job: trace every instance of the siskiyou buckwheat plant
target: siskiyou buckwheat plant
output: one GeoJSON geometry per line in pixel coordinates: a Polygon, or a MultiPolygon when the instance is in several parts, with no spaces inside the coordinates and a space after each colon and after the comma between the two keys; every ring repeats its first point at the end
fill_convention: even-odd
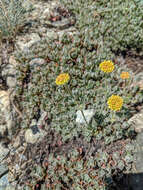
{"type": "Polygon", "coordinates": [[[14,38],[18,31],[24,24],[26,22],[25,17],[26,10],[25,9],[22,5],[23,0],[0,0],[0,25],[1,39],[5,39],[5,38],[9,40],[14,38]]]}
{"type": "MultiPolygon", "coordinates": [[[[73,150],[68,153],[64,155],[54,155],[52,152],[49,156],[43,167],[43,170],[47,170],[45,172],[46,175],[42,175],[45,177],[44,183],[41,186],[40,190],[59,190],[63,189],[68,190],[68,189],[73,190],[84,190],[82,189],[91,190],[111,190],[114,183],[113,179],[111,176],[119,171],[124,171],[126,166],[128,168],[127,171],[131,168],[132,157],[129,153],[128,145],[121,156],[118,151],[114,151],[112,158],[110,153],[101,149],[100,148],[94,156],[90,155],[89,157],[84,157],[82,154],[82,149],[73,150]]],[[[29,173],[30,183],[29,185],[34,185],[37,183],[38,179],[42,180],[41,174],[39,175],[39,170],[29,173]]],[[[23,189],[26,190],[26,188],[23,189]]],[[[27,188],[28,190],[28,185],[27,188]]]]}
{"type": "MultiPolygon", "coordinates": [[[[33,118],[38,120],[41,110],[47,111],[49,123],[46,128],[54,129],[57,133],[61,134],[63,142],[66,143],[69,139],[78,138],[80,134],[84,136],[84,140],[90,142],[91,138],[93,137],[109,146],[121,139],[125,139],[130,136],[133,132],[132,128],[128,125],[127,120],[132,116],[135,111],[133,105],[136,103],[143,102],[143,96],[138,87],[131,87],[131,84],[136,78],[132,72],[125,66],[119,65],[115,60],[115,56],[113,52],[119,50],[125,50],[129,45],[133,48],[142,47],[142,32],[141,27],[142,11],[140,1],[112,1],[114,0],[96,1],[91,0],[87,1],[80,0],[70,1],[61,0],[70,10],[75,13],[77,20],[76,26],[78,33],[73,35],[66,33],[61,37],[55,36],[50,39],[45,37],[31,47],[28,52],[19,51],[14,55],[19,63],[17,67],[17,74],[16,99],[18,100],[20,108],[23,113],[23,119],[19,126],[27,129],[33,118]],[[94,109],[96,113],[89,124],[76,124],[76,111],[80,109],[94,109]],[[43,60],[40,65],[38,60],[43,60]]],[[[107,190],[106,185],[110,186],[112,179],[111,174],[121,171],[131,171],[131,164],[133,160],[132,154],[133,148],[130,143],[123,154],[118,151],[111,151],[111,155],[108,151],[99,148],[95,155],[91,155],[87,153],[87,157],[76,150],[72,150],[66,155],[57,155],[50,153],[48,158],[47,175],[44,179],[43,189],[68,189],[107,190]]],[[[31,182],[35,185],[37,181],[37,177],[36,171],[30,175],[35,177],[35,181],[31,182]]]]}
{"type": "Polygon", "coordinates": [[[106,53],[106,50],[115,51],[113,52],[127,50],[125,49],[130,48],[133,50],[142,50],[143,44],[143,20],[142,22],[143,14],[143,4],[141,0],[111,0],[98,1],[92,0],[85,1],[83,0],[70,0],[72,1],[61,0],[64,6],[66,7],[76,15],[76,28],[86,37],[84,41],[85,44],[89,44],[89,47],[95,48],[93,47],[97,47],[99,56],[106,53]]]}
{"type": "MultiPolygon", "coordinates": [[[[114,69],[109,73],[102,71],[99,66],[102,61],[106,63],[104,59],[104,54],[102,59],[99,58],[95,51],[91,52],[84,46],[83,41],[84,41],[82,35],[78,34],[72,36],[66,33],[61,40],[57,39],[43,39],[32,47],[28,53],[20,52],[16,54],[17,59],[20,63],[17,68],[17,83],[16,90],[17,98],[20,102],[20,106],[24,116],[22,126],[27,128],[33,118],[37,119],[41,109],[51,114],[49,127],[54,129],[62,135],[64,141],[71,138],[76,137],[81,133],[85,136],[86,140],[90,141],[91,136],[95,136],[98,140],[103,139],[107,145],[108,144],[119,139],[126,137],[131,129],[126,122],[132,115],[133,110],[131,109],[131,105],[142,100],[142,95],[138,92],[138,87],[134,88],[130,86],[131,81],[135,79],[133,73],[125,67],[119,67],[118,63],[114,64],[114,69]],[[89,125],[81,124],[76,124],[76,111],[82,107],[84,109],[95,109],[96,113],[89,125]],[[108,100],[113,95],[117,95],[123,97],[123,105],[120,111],[115,112],[110,109],[107,104],[108,100]],[[68,79],[68,83],[61,85],[56,84],[56,78],[63,73],[67,73],[68,79]],[[29,62],[36,57],[46,60],[40,65],[35,62],[31,63],[29,62]],[[131,77],[127,79],[122,79],[120,76],[122,72],[129,72],[131,77]],[[68,92],[65,84],[71,92],[68,92]]],[[[110,54],[105,56],[107,60],[111,60],[110,54]]],[[[112,61],[106,61],[110,63],[112,61]]]]}

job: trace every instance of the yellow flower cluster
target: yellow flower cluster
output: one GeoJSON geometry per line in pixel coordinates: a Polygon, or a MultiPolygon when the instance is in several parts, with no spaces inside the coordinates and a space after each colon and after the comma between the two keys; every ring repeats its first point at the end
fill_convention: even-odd
{"type": "Polygon", "coordinates": [[[112,72],[114,69],[114,63],[112,61],[108,60],[109,61],[104,61],[101,63],[100,63],[99,67],[103,72],[108,73],[112,72]]]}
{"type": "Polygon", "coordinates": [[[63,73],[59,75],[58,76],[56,79],[55,83],[58,85],[62,85],[68,82],[70,78],[69,74],[67,73],[63,73]]]}
{"type": "Polygon", "coordinates": [[[130,78],[130,76],[128,72],[122,72],[120,76],[122,79],[126,79],[130,78]]]}
{"type": "MultiPolygon", "coordinates": [[[[123,104],[123,100],[120,96],[116,95],[112,95],[111,98],[110,96],[107,102],[109,108],[114,111],[119,111],[121,108],[123,104]]],[[[114,64],[113,62],[109,60],[107,62],[106,60],[104,61],[101,63],[100,63],[99,67],[103,72],[108,73],[113,71],[114,69],[114,64]]],[[[67,73],[63,73],[59,75],[58,75],[55,82],[58,85],[62,85],[68,82],[70,78],[69,74],[67,73]]],[[[130,77],[129,73],[127,72],[122,72],[120,76],[122,79],[126,79],[130,77]]]]}
{"type": "Polygon", "coordinates": [[[108,100],[107,103],[109,108],[114,111],[119,111],[121,108],[123,104],[123,100],[120,96],[116,95],[112,95],[108,100]]]}

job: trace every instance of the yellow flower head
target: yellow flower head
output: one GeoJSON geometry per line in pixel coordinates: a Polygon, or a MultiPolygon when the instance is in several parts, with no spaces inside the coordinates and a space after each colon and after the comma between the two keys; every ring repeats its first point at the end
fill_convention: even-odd
{"type": "Polygon", "coordinates": [[[123,100],[120,96],[116,95],[112,95],[108,100],[108,102],[107,103],[109,108],[114,111],[119,111],[121,108],[123,104],[123,100]]]}
{"type": "Polygon", "coordinates": [[[127,72],[122,72],[120,76],[122,79],[128,79],[130,76],[131,75],[127,72]]]}
{"type": "Polygon", "coordinates": [[[114,69],[114,63],[112,61],[108,60],[109,61],[104,61],[101,63],[100,63],[99,67],[103,72],[108,73],[113,71],[114,69]]]}
{"type": "Polygon", "coordinates": [[[55,83],[56,82],[57,85],[62,85],[68,82],[70,78],[69,74],[67,73],[63,73],[59,75],[58,74],[58,78],[57,76],[55,83]]]}

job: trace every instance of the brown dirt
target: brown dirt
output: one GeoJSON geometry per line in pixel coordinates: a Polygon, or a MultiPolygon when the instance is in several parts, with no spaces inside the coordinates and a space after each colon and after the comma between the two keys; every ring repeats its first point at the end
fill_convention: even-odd
{"type": "Polygon", "coordinates": [[[139,54],[128,51],[125,58],[125,63],[129,69],[130,68],[135,74],[141,73],[139,72],[143,72],[143,56],[140,56],[139,54]]]}

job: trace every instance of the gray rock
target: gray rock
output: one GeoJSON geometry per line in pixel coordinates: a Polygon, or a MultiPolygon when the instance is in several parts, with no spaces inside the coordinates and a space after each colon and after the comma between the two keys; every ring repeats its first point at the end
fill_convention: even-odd
{"type": "Polygon", "coordinates": [[[75,34],[76,34],[80,33],[73,27],[71,27],[69,28],[64,30],[58,31],[57,32],[57,33],[59,37],[60,42],[62,38],[62,36],[66,33],[67,35],[67,33],[72,36],[75,34]]]}
{"type": "Polygon", "coordinates": [[[143,131],[143,110],[141,110],[140,113],[136,114],[128,120],[128,124],[131,124],[136,132],[139,133],[143,131]]]}
{"type": "Polygon", "coordinates": [[[0,125],[0,132],[1,136],[4,136],[4,134],[6,130],[6,126],[3,124],[4,125],[0,125]]]}
{"type": "Polygon", "coordinates": [[[16,61],[15,61],[13,56],[11,56],[9,60],[9,64],[6,65],[2,70],[2,76],[6,78],[7,85],[11,88],[15,87],[16,85],[16,61]]]}
{"type": "Polygon", "coordinates": [[[13,144],[13,146],[15,149],[19,147],[20,145],[20,138],[21,137],[17,136],[13,144]]]}
{"type": "Polygon", "coordinates": [[[8,168],[6,164],[0,164],[0,177],[7,173],[8,172],[8,168]]]}
{"type": "Polygon", "coordinates": [[[47,28],[45,27],[39,27],[38,32],[39,36],[41,36],[43,38],[47,37],[46,36],[47,28]]]}
{"type": "Polygon", "coordinates": [[[8,185],[6,188],[6,190],[15,190],[15,187],[11,185],[8,185]]]}
{"type": "Polygon", "coordinates": [[[136,155],[135,167],[137,171],[137,173],[142,173],[143,171],[143,152],[137,152],[136,155]]]}
{"type": "Polygon", "coordinates": [[[134,171],[133,173],[129,175],[129,187],[133,190],[142,190],[143,184],[143,179],[142,181],[143,177],[143,132],[139,133],[138,132],[136,139],[134,146],[135,146],[135,151],[133,155],[134,159],[133,161],[134,171]]]}
{"type": "Polygon", "coordinates": [[[33,119],[31,122],[30,126],[37,125],[37,123],[36,119],[33,119]]]}
{"type": "Polygon", "coordinates": [[[9,95],[8,91],[2,91],[4,90],[0,91],[0,109],[3,113],[5,111],[9,112],[10,106],[9,95]]]}
{"type": "Polygon", "coordinates": [[[81,111],[79,109],[76,113],[77,117],[76,118],[76,122],[82,124],[86,123],[87,120],[87,123],[91,123],[90,122],[92,118],[95,114],[95,110],[91,109],[92,110],[83,110],[83,113],[85,117],[85,119],[84,118],[81,111]],[[86,121],[84,120],[86,119],[86,121]]]}
{"type": "Polygon", "coordinates": [[[60,4],[58,1],[52,1],[48,3],[47,2],[46,6],[45,6],[43,11],[40,17],[42,18],[40,19],[45,21],[44,22],[49,19],[51,14],[53,14],[53,16],[57,16],[58,14],[57,15],[56,11],[54,11],[55,8],[61,5],[60,4]]]}
{"type": "Polygon", "coordinates": [[[2,76],[9,75],[15,75],[15,71],[16,72],[14,67],[12,66],[14,65],[9,64],[7,65],[6,65],[2,71],[2,76]]]}
{"type": "Polygon", "coordinates": [[[41,65],[45,64],[45,60],[41,58],[34,58],[36,59],[32,59],[29,63],[31,68],[33,68],[33,69],[37,67],[37,66],[41,66],[41,65]]]}
{"type": "MultiPolygon", "coordinates": [[[[10,107],[10,105],[9,92],[7,91],[0,91],[0,124],[4,126],[2,127],[6,126],[5,127],[5,130],[9,129],[8,130],[8,132],[11,138],[12,132],[14,129],[14,121],[10,107]]],[[[4,128],[1,129],[3,130],[1,132],[3,133],[4,132],[4,128]]]]}
{"type": "Polygon", "coordinates": [[[31,125],[31,128],[26,130],[25,135],[25,139],[27,143],[32,143],[33,144],[40,141],[41,139],[42,141],[42,139],[46,134],[46,132],[45,131],[38,128],[37,125],[33,125],[32,127],[31,125]]]}
{"type": "Polygon", "coordinates": [[[26,48],[28,52],[28,49],[34,44],[40,41],[41,38],[40,37],[37,33],[30,33],[32,34],[28,34],[23,36],[17,36],[17,37],[16,41],[17,39],[16,45],[19,49],[20,47],[21,52],[22,51],[26,48]]]}
{"type": "Polygon", "coordinates": [[[14,77],[8,76],[6,80],[8,87],[11,88],[16,87],[16,77],[14,77]]]}
{"type": "Polygon", "coordinates": [[[56,31],[52,29],[48,29],[47,32],[46,36],[47,34],[47,38],[51,39],[52,38],[57,39],[58,35],[56,31]]]}
{"type": "Polygon", "coordinates": [[[9,149],[8,148],[4,148],[0,142],[0,162],[4,159],[5,159],[9,152],[9,149]]]}
{"type": "Polygon", "coordinates": [[[4,175],[4,176],[0,178],[0,190],[4,190],[8,187],[7,186],[11,185],[10,184],[8,180],[8,174],[4,175]]]}
{"type": "Polygon", "coordinates": [[[0,66],[2,63],[2,58],[0,56],[0,66]]]}
{"type": "Polygon", "coordinates": [[[47,112],[43,111],[41,111],[42,113],[41,112],[41,117],[39,119],[37,123],[38,126],[42,125],[44,123],[44,119],[47,115],[47,112]]]}
{"type": "Polygon", "coordinates": [[[48,20],[50,18],[51,12],[51,8],[49,7],[47,7],[44,11],[41,17],[41,18],[45,20],[46,18],[48,20]]]}
{"type": "Polygon", "coordinates": [[[47,39],[52,39],[50,38],[57,39],[59,36],[59,41],[61,41],[62,37],[65,33],[67,34],[68,32],[69,35],[73,35],[77,33],[80,33],[73,27],[68,28],[63,30],[53,29],[55,28],[52,29],[48,29],[47,32],[46,36],[47,34],[47,39]]]}
{"type": "Polygon", "coordinates": [[[31,1],[30,0],[26,0],[22,2],[22,5],[26,11],[32,10],[30,9],[33,8],[33,5],[31,1]]]}
{"type": "Polygon", "coordinates": [[[51,28],[51,27],[54,28],[58,28],[56,29],[62,30],[67,29],[75,24],[75,19],[61,19],[63,20],[52,22],[48,21],[47,20],[46,25],[51,28]]]}
{"type": "Polygon", "coordinates": [[[136,138],[136,140],[139,146],[142,147],[143,147],[143,133],[139,133],[136,138]]]}

